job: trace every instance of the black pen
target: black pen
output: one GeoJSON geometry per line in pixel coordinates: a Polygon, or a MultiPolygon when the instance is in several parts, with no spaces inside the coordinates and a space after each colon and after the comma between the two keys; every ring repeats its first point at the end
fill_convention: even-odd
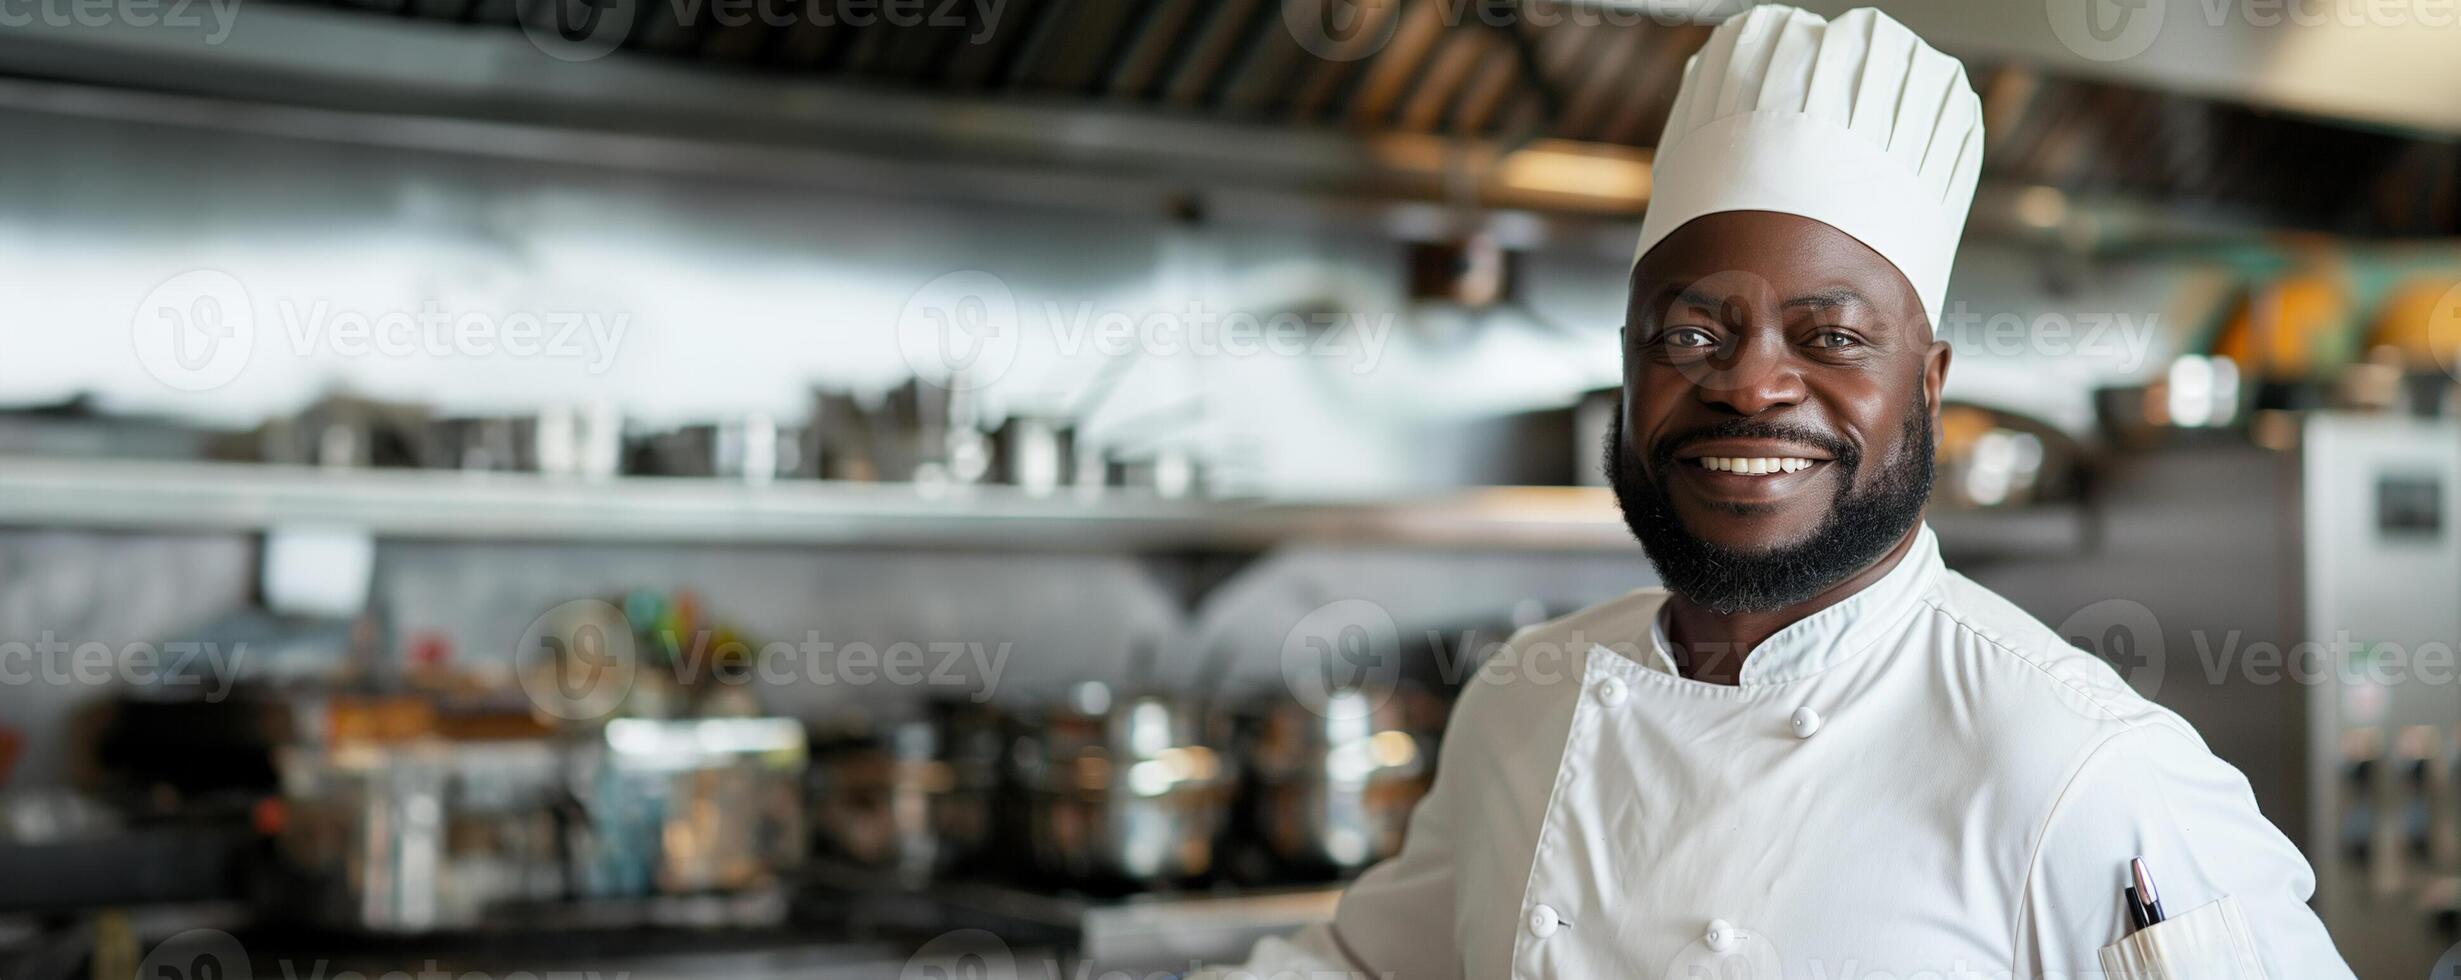
{"type": "Polygon", "coordinates": [[[2144,906],[2139,899],[2137,890],[2132,884],[2123,888],[2126,909],[2133,929],[2141,931],[2149,925],[2144,906]]]}
{"type": "Polygon", "coordinates": [[[2165,918],[2157,891],[2150,877],[2142,856],[2131,859],[2131,875],[2134,881],[2133,890],[2142,907],[2145,920],[2144,927],[2161,923],[2165,918]]]}

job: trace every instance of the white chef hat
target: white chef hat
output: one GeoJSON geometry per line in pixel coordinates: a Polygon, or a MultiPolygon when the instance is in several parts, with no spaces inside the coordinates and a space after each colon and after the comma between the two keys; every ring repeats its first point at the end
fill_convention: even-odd
{"type": "Polygon", "coordinates": [[[1929,47],[1909,29],[1873,8],[1854,9],[1830,21],[1798,8],[1767,4],[1720,23],[1703,49],[1692,58],[1654,156],[1652,191],[1634,260],[1688,221],[1713,212],[1766,210],[1811,218],[1846,232],[1892,262],[1915,288],[1935,325],[1979,171],[1984,137],[1979,102],[1958,61],[1929,47]]]}

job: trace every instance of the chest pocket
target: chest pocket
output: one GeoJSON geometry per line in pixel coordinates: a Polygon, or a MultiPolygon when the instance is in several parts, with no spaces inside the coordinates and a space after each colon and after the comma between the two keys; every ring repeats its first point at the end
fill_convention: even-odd
{"type": "Polygon", "coordinates": [[[2227,897],[2141,930],[2098,950],[2099,961],[2109,980],[2269,980],[2251,941],[2249,928],[2235,899],[2227,897]]]}

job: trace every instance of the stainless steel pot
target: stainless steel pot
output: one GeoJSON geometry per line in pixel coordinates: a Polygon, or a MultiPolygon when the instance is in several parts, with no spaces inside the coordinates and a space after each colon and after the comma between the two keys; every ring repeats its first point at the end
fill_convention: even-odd
{"type": "Polygon", "coordinates": [[[391,745],[355,744],[328,748],[294,747],[281,753],[287,816],[276,849],[293,878],[291,898],[306,915],[331,924],[377,932],[416,932],[474,927],[497,905],[557,897],[566,884],[552,808],[563,789],[562,751],[543,739],[460,743],[431,739],[391,745]]]}
{"type": "Polygon", "coordinates": [[[821,838],[835,854],[862,865],[887,870],[907,880],[923,880],[963,865],[985,853],[994,831],[1003,743],[999,716],[987,706],[954,703],[935,705],[927,716],[902,719],[882,724],[860,723],[821,752],[812,807],[821,838]]]}
{"type": "Polygon", "coordinates": [[[803,460],[807,441],[802,428],[780,425],[768,414],[754,413],[715,423],[690,424],[646,437],[633,469],[647,475],[722,478],[758,485],[781,479],[809,475],[803,460]]]}
{"type": "Polygon", "coordinates": [[[1230,758],[1216,747],[1225,741],[1200,708],[1184,700],[1157,693],[1115,694],[1106,684],[1088,683],[1076,686],[1064,703],[1051,707],[1019,753],[1019,781],[1028,801],[1028,820],[1035,863],[1045,873],[1072,880],[1154,884],[1201,875],[1213,870],[1220,833],[1227,822],[1235,787],[1230,758]]]}
{"type": "Polygon", "coordinates": [[[1032,496],[1046,496],[1075,481],[1080,476],[1074,425],[1063,419],[1032,415],[1014,415],[1005,420],[992,436],[992,472],[994,480],[1019,487],[1032,496]]]}
{"type": "Polygon", "coordinates": [[[1399,852],[1409,815],[1432,783],[1434,736],[1422,723],[1433,714],[1424,704],[1433,698],[1415,689],[1370,689],[1350,688],[1305,701],[1280,700],[1258,715],[1248,737],[1246,759],[1254,771],[1253,817],[1267,847],[1281,862],[1310,870],[1355,871],[1399,852]]]}

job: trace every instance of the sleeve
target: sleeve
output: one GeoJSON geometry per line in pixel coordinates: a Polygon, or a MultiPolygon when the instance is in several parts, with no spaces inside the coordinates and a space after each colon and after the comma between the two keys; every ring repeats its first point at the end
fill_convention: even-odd
{"type": "MultiPolygon", "coordinates": [[[[2173,921],[2204,909],[2197,923],[2226,919],[2235,962],[2261,964],[2262,980],[2349,980],[2353,975],[2307,902],[2315,887],[2312,870],[2290,841],[2260,814],[2245,776],[2210,752],[2193,733],[2169,724],[2145,724],[2118,731],[2087,752],[2050,809],[2028,871],[2016,929],[2018,977],[2089,978],[2105,976],[2101,951],[2132,933],[2122,901],[2131,857],[2144,857],[2167,916],[2173,921]]],[[[2246,969],[2212,974],[2246,979],[2246,969]]]]}
{"type": "Polygon", "coordinates": [[[1433,786],[1411,815],[1402,851],[1361,874],[1341,896],[1333,922],[1307,927],[1291,937],[1260,941],[1242,966],[1210,968],[1191,975],[1190,980],[1374,980],[1398,977],[1414,980],[1443,980],[1462,977],[1461,958],[1454,939],[1455,836],[1463,784],[1473,777],[1457,759],[1466,697],[1448,730],[1433,786]]]}

